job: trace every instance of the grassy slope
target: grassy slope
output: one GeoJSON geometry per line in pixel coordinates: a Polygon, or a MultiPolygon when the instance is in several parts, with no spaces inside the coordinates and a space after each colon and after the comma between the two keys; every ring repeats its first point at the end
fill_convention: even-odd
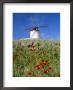
{"type": "Polygon", "coordinates": [[[13,44],[13,76],[16,77],[21,77],[28,76],[39,77],[43,76],[41,77],[48,77],[46,76],[52,77],[56,77],[60,76],[60,43],[59,41],[55,41],[41,40],[20,40],[18,41],[14,41],[13,44]],[[32,47],[26,47],[32,42],[34,42],[35,47],[34,48],[32,47]]]}

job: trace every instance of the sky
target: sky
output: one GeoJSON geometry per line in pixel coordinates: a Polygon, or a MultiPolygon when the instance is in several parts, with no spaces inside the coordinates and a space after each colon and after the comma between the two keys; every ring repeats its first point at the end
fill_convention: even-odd
{"type": "Polygon", "coordinates": [[[39,28],[40,32],[41,39],[47,39],[51,40],[49,39],[56,40],[60,40],[60,13],[13,13],[13,40],[24,39],[25,38],[29,38],[30,36],[30,32],[29,34],[30,30],[26,30],[29,28],[35,26],[48,26],[46,27],[39,28]]]}

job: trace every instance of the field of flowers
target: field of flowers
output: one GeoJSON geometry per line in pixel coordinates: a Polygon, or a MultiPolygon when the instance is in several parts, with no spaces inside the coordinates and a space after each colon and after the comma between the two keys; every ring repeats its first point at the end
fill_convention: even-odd
{"type": "Polygon", "coordinates": [[[19,40],[17,41],[13,41],[13,77],[60,77],[60,42],[58,41],[42,40],[19,40]]]}

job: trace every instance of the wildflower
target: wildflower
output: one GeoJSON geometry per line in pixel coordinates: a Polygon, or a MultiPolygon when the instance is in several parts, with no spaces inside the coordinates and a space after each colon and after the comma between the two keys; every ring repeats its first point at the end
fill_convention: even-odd
{"type": "Polygon", "coordinates": [[[44,73],[47,74],[49,73],[49,70],[44,70],[44,73]]]}
{"type": "Polygon", "coordinates": [[[42,66],[41,65],[37,65],[36,68],[37,69],[42,69],[42,66]]]}
{"type": "Polygon", "coordinates": [[[49,67],[49,69],[52,73],[53,71],[52,67],[49,67]]]}
{"type": "Polygon", "coordinates": [[[30,71],[26,74],[28,74],[28,76],[32,76],[32,72],[30,71]]]}
{"type": "Polygon", "coordinates": [[[40,63],[40,64],[43,69],[45,65],[42,63],[40,63]]]}
{"type": "Polygon", "coordinates": [[[49,70],[52,70],[52,67],[49,67],[49,70]]]}
{"type": "Polygon", "coordinates": [[[42,60],[42,65],[48,65],[49,64],[47,60],[46,61],[42,60]]]}

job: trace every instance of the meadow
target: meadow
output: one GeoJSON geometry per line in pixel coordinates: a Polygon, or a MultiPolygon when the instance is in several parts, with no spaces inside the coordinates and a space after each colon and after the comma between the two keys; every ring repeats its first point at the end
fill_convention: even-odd
{"type": "Polygon", "coordinates": [[[13,77],[60,77],[60,41],[50,40],[31,40],[27,39],[29,40],[17,40],[13,41],[13,77]]]}

